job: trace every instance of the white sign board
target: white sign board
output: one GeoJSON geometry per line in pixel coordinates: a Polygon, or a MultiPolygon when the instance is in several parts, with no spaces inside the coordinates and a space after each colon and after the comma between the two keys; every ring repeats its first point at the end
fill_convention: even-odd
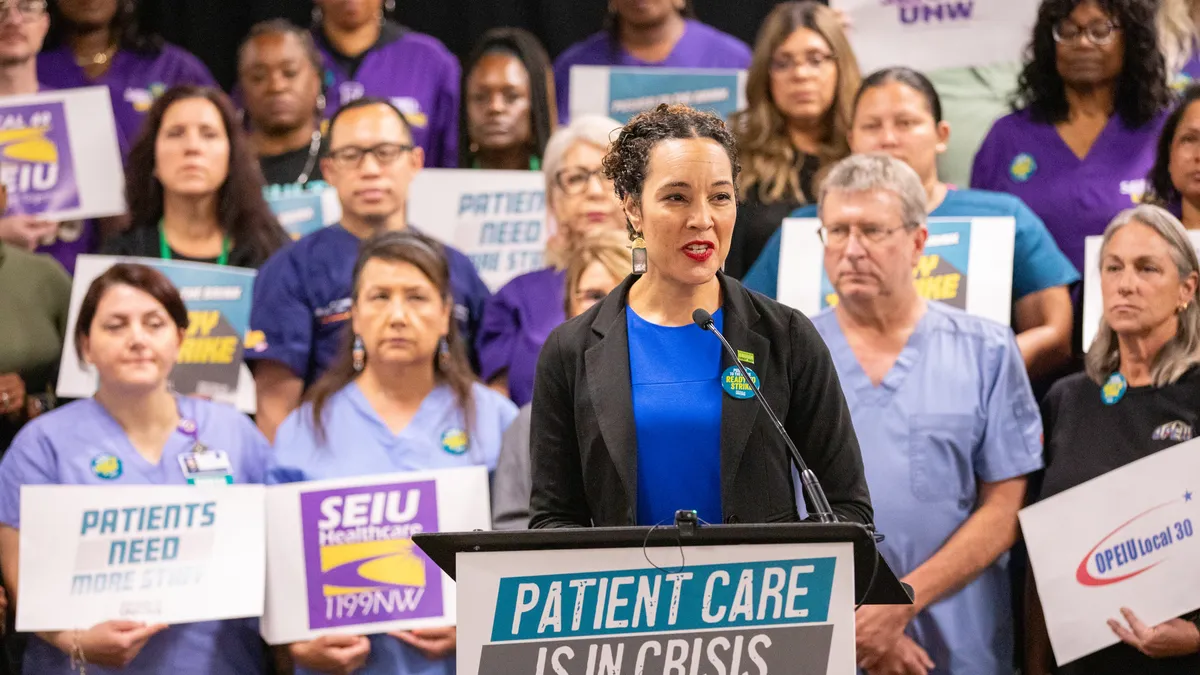
{"type": "Polygon", "coordinates": [[[5,97],[0,103],[0,180],[8,189],[7,214],[35,215],[49,221],[64,221],[116,215],[125,212],[124,191],[124,171],[116,135],[114,118],[108,87],[98,86],[5,97]]]}
{"type": "Polygon", "coordinates": [[[1113,618],[1125,623],[1119,609],[1129,607],[1149,626],[1200,608],[1200,538],[1195,535],[1200,526],[1200,438],[1163,450],[1021,510],[1020,520],[1053,649],[1060,666],[1119,642],[1106,622],[1113,618]]]}
{"type": "Polygon", "coordinates": [[[791,673],[853,675],[855,666],[853,545],[839,544],[705,546],[682,549],[673,547],[457,554],[456,567],[460,599],[457,665],[459,675],[509,675],[517,673],[791,673]]]}
{"type": "Polygon", "coordinates": [[[852,24],[848,37],[863,74],[890,66],[905,66],[922,71],[987,65],[1019,61],[1033,31],[1040,0],[831,0],[830,6],[844,12],[852,24]]]}
{"type": "Polygon", "coordinates": [[[118,619],[171,624],[260,616],[263,610],[265,568],[263,487],[250,485],[216,486],[96,486],[56,485],[21,487],[18,630],[24,632],[86,629],[103,622],[118,619]]]}
{"type": "Polygon", "coordinates": [[[458,169],[426,169],[418,174],[410,187],[408,202],[408,222],[417,229],[459,250],[470,258],[481,278],[493,292],[518,275],[545,267],[544,253],[548,237],[544,173],[536,171],[501,171],[458,169]]]}
{"type": "MultiPolygon", "coordinates": [[[[972,314],[1006,325],[1011,323],[1012,280],[1015,222],[1012,217],[987,217],[983,218],[929,218],[928,223],[929,234],[923,257],[913,275],[921,297],[943,302],[972,314]]],[[[817,233],[821,222],[815,218],[793,218],[783,220],[781,239],[777,300],[812,316],[837,302],[835,290],[824,269],[824,247],[817,233]]]]}
{"type": "Polygon", "coordinates": [[[455,584],[410,539],[423,532],[490,530],[489,488],[486,467],[472,467],[299,483],[272,486],[267,493],[267,516],[270,523],[267,542],[268,576],[266,612],[261,623],[262,636],[270,644],[285,644],[331,634],[356,635],[454,625],[456,617],[455,584]]]}
{"type": "Polygon", "coordinates": [[[645,67],[573,66],[570,71],[569,106],[571,119],[584,115],[600,115],[609,117],[623,124],[640,112],[653,109],[660,104],[684,104],[699,110],[712,112],[726,120],[733,113],[746,107],[745,89],[746,71],[734,69],[690,69],[645,67]]]}

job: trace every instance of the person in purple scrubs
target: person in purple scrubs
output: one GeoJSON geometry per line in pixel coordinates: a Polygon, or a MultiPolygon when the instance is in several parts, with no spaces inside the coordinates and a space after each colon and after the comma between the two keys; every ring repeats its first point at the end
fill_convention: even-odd
{"type": "Polygon", "coordinates": [[[724,273],[741,280],[788,214],[798,207],[815,202],[814,182],[818,173],[850,154],[847,138],[853,112],[853,101],[861,80],[858,64],[836,13],[825,6],[812,2],[782,2],[772,11],[760,29],[746,83],[747,108],[735,114],[730,125],[737,138],[744,171],[741,178],[737,219],[724,273]]]}
{"type": "Polygon", "coordinates": [[[496,28],[486,32],[473,49],[464,70],[464,101],[459,148],[459,168],[540,171],[546,145],[555,127],[552,71],[548,55],[536,37],[527,31],[517,28],[496,28]]]}
{"type": "MultiPolygon", "coordinates": [[[[37,571],[19,566],[22,485],[89,485],[111,490],[147,485],[187,487],[206,478],[239,484],[263,484],[271,448],[251,421],[231,406],[172,393],[168,380],[189,324],[189,315],[179,292],[161,273],[142,265],[118,264],[94,280],[83,299],[74,331],[77,356],[96,368],[98,385],[94,397],[78,400],[36,418],[22,429],[0,463],[0,557],[5,585],[14,601],[20,603],[18,573],[36,575],[37,571]],[[188,472],[185,460],[197,454],[210,455],[214,472],[205,477],[188,472]]],[[[23,672],[33,675],[80,672],[92,675],[258,675],[266,672],[266,656],[256,619],[196,622],[176,625],[150,624],[116,617],[82,630],[36,633],[25,651],[23,672]]]]}
{"type": "Polygon", "coordinates": [[[1147,190],[1143,202],[1165,207],[1180,219],[1185,228],[1192,230],[1200,229],[1200,85],[1193,85],[1186,89],[1182,98],[1165,122],[1158,144],[1155,162],[1147,178],[1147,190]]]}
{"type": "Polygon", "coordinates": [[[602,163],[612,133],[622,126],[614,120],[600,116],[584,116],[555,132],[546,146],[545,157],[546,195],[552,235],[545,251],[548,267],[518,276],[510,281],[485,303],[476,341],[483,381],[521,406],[531,401],[536,364],[542,346],[551,331],[565,320],[564,275],[571,251],[580,236],[591,231],[607,229],[624,232],[625,218],[611,182],[604,176],[602,163]]]}
{"type": "Polygon", "coordinates": [[[1024,66],[1015,100],[1023,107],[995,122],[975,157],[970,187],[1010,193],[1022,199],[1041,219],[1076,269],[1084,269],[1084,237],[1101,234],[1114,214],[1139,202],[1145,189],[1145,176],[1154,162],[1154,146],[1171,99],[1163,58],[1158,48],[1153,0],[1114,0],[1101,6],[1094,0],[1045,0],[1039,11],[1028,60],[1024,66]]]}
{"type": "Polygon", "coordinates": [[[386,98],[403,113],[412,128],[414,144],[424,150],[426,167],[454,168],[458,162],[458,121],[461,69],[455,56],[437,39],[401,26],[385,18],[383,0],[315,0],[313,34],[325,59],[324,82],[327,98],[326,115],[330,117],[345,104],[365,96],[386,98]]]}
{"type": "Polygon", "coordinates": [[[569,47],[555,60],[554,67],[559,122],[565,124],[569,119],[569,88],[571,67],[579,65],[660,67],[667,68],[716,68],[747,69],[751,61],[751,51],[745,43],[695,19],[692,0],[610,0],[608,16],[603,30],[569,47]]]}
{"type": "Polygon", "coordinates": [[[146,115],[155,99],[168,89],[180,85],[217,85],[207,68],[192,54],[140,29],[136,18],[137,0],[58,0],[50,4],[51,24],[45,50],[37,57],[38,80],[51,88],[61,89],[103,85],[109,87],[117,129],[117,141],[124,157],[136,140],[146,115]]]}

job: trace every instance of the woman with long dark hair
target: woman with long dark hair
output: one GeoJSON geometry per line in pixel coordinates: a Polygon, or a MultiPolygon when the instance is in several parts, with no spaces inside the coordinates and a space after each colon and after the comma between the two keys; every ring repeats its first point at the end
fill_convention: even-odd
{"type": "Polygon", "coordinates": [[[256,268],[288,241],[263,198],[261,171],[243,132],[237,126],[235,113],[227,96],[216,89],[189,86],[172,89],[156,101],[149,113],[145,130],[131,151],[126,176],[126,195],[131,222],[128,230],[104,244],[102,252],[113,255],[156,257],[256,268]]]}
{"type": "Polygon", "coordinates": [[[560,123],[569,121],[569,89],[571,68],[578,65],[659,67],[668,68],[719,68],[746,69],[751,61],[750,49],[742,41],[697,20],[691,0],[609,0],[604,29],[568,48],[555,60],[554,67],[558,114],[560,123]]]}
{"type": "Polygon", "coordinates": [[[1146,174],[1153,163],[1155,143],[1171,98],[1154,22],[1155,0],[1045,0],[1040,9],[1016,96],[1014,112],[996,122],[975,157],[970,187],[1011,193],[1022,199],[1045,223],[1060,248],[1077,269],[1083,269],[1085,237],[1101,234],[1114,214],[1137,203],[1143,195],[1146,174]]]}
{"type": "Polygon", "coordinates": [[[1155,162],[1147,177],[1147,191],[1143,201],[1164,207],[1178,217],[1187,230],[1200,229],[1200,104],[1200,86],[1193,85],[1185,90],[1182,98],[1165,122],[1158,142],[1155,162]]]}
{"type": "MultiPolygon", "coordinates": [[[[288,416],[278,429],[267,482],[278,483],[481,465],[495,470],[503,434],[518,413],[515,405],[475,381],[454,319],[449,267],[441,244],[412,231],[384,231],[363,242],[355,267],[347,339],[334,364],[308,392],[306,404],[288,416]]],[[[370,636],[329,636],[288,646],[300,674],[357,672],[363,675],[453,675],[456,630],[441,628],[370,636]]]]}
{"type": "Polygon", "coordinates": [[[541,170],[543,152],[556,123],[553,75],[548,55],[536,37],[527,31],[517,28],[497,28],[487,31],[473,49],[465,65],[463,87],[464,107],[461,117],[459,151],[461,168],[541,170]]]}
{"type": "Polygon", "coordinates": [[[58,0],[49,4],[51,23],[44,49],[38,56],[38,81],[51,89],[62,89],[101,85],[109,87],[116,122],[119,145],[125,155],[135,142],[144,119],[156,97],[169,88],[181,85],[215,86],[215,82],[208,70],[194,55],[143,30],[137,20],[137,0],[58,0]]]}

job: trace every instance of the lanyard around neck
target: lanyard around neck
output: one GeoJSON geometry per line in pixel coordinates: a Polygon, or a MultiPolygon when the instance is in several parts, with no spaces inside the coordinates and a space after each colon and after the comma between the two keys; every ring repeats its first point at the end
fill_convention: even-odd
{"type": "MultiPolygon", "coordinates": [[[[529,171],[541,171],[541,159],[536,156],[530,156],[529,171]]],[[[480,160],[476,157],[472,162],[472,169],[481,169],[481,165],[480,160]]]]}
{"type": "MultiPolygon", "coordinates": [[[[160,249],[160,258],[164,260],[171,260],[173,256],[166,239],[164,224],[161,219],[158,226],[160,249]]],[[[222,266],[227,265],[230,251],[230,241],[228,235],[222,238],[222,249],[220,254],[217,259],[215,264],[222,266]]]]}

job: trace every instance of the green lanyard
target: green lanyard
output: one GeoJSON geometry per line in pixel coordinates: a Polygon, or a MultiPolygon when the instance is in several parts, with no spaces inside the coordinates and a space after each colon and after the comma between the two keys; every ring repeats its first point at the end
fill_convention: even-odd
{"type": "MultiPolygon", "coordinates": [[[[160,258],[164,260],[171,260],[173,256],[167,242],[163,222],[161,218],[158,226],[160,249],[160,258]]],[[[222,250],[216,261],[215,265],[225,266],[228,262],[230,247],[230,240],[226,235],[222,242],[222,250]]]]}
{"type": "MultiPolygon", "coordinates": [[[[531,156],[529,170],[532,171],[541,171],[541,159],[536,156],[531,156]]],[[[475,158],[472,162],[472,169],[480,169],[481,165],[479,159],[475,158]]]]}

